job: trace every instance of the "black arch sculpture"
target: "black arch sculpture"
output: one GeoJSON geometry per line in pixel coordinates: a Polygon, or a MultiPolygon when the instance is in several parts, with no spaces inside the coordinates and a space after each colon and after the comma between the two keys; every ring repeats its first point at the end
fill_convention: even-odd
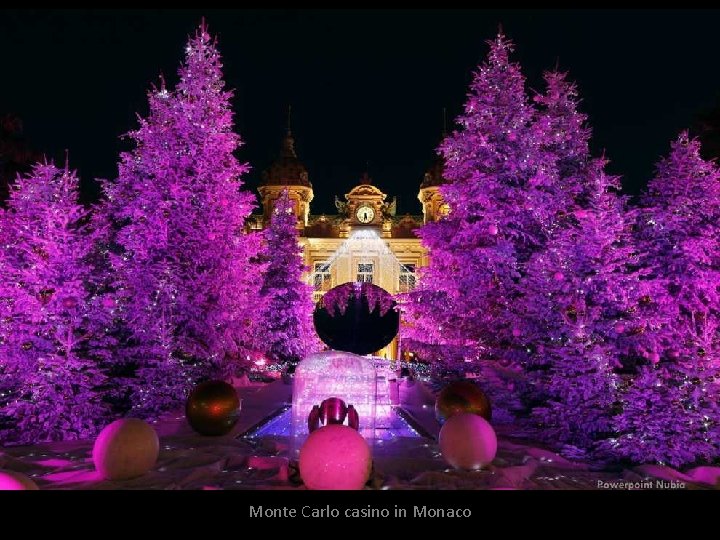
{"type": "Polygon", "coordinates": [[[400,315],[396,308],[396,303],[391,294],[379,287],[370,283],[350,282],[336,287],[327,292],[317,304],[313,316],[315,328],[320,339],[332,349],[350,352],[361,355],[373,353],[389,344],[398,333],[400,320],[400,315]]]}

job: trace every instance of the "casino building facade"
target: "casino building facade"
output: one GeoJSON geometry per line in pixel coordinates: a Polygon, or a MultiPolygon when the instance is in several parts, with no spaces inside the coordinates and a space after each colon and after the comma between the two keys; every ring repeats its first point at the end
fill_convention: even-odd
{"type": "MultiPolygon", "coordinates": [[[[286,188],[294,206],[300,242],[308,272],[305,279],[313,286],[313,300],[318,301],[327,290],[344,283],[357,281],[373,283],[393,294],[412,290],[416,283],[416,271],[427,263],[427,254],[415,232],[423,223],[437,219],[449,210],[438,189],[443,182],[441,160],[437,159],[426,173],[419,187],[418,198],[422,206],[422,214],[398,216],[396,212],[396,198],[390,199],[380,186],[375,186],[366,172],[352,189],[341,198],[335,196],[336,213],[331,215],[311,213],[311,205],[314,195],[308,172],[296,153],[294,138],[289,128],[282,142],[279,157],[264,171],[258,188],[262,212],[251,216],[248,223],[251,229],[263,229],[268,223],[276,201],[286,188]]],[[[393,343],[379,354],[388,358],[396,358],[398,343],[393,343]]]]}

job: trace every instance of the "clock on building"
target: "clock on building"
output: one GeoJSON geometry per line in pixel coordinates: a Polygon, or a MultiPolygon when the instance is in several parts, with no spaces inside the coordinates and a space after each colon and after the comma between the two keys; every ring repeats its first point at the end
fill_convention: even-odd
{"type": "Polygon", "coordinates": [[[356,216],[359,221],[366,224],[372,222],[375,216],[375,211],[371,206],[365,205],[361,205],[356,212],[356,216]]]}

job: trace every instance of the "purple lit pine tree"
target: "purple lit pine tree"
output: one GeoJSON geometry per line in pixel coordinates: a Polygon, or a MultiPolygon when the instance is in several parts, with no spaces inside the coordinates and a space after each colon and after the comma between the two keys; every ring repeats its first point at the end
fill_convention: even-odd
{"type": "Polygon", "coordinates": [[[269,227],[265,231],[264,258],[268,263],[264,273],[260,297],[259,319],[263,323],[258,329],[259,335],[258,342],[261,348],[273,362],[299,361],[307,354],[318,348],[318,344],[312,321],[313,306],[312,297],[312,288],[302,280],[302,274],[305,269],[298,240],[295,214],[286,190],[275,204],[269,227]]]}
{"type": "Polygon", "coordinates": [[[567,74],[559,71],[549,71],[544,74],[546,86],[545,92],[536,96],[534,100],[539,105],[539,111],[534,123],[535,137],[552,168],[556,170],[559,181],[556,190],[564,201],[581,193],[586,168],[590,160],[589,143],[591,131],[587,124],[587,116],[578,110],[580,100],[575,84],[567,80],[567,74]]]}
{"type": "Polygon", "coordinates": [[[627,338],[639,324],[636,308],[639,288],[638,276],[630,266],[637,257],[631,236],[631,225],[626,218],[625,203],[615,192],[620,189],[618,179],[604,173],[604,160],[593,160],[585,173],[585,186],[576,203],[559,219],[544,251],[534,255],[520,284],[521,298],[517,305],[514,333],[526,345],[528,353],[527,372],[535,387],[532,419],[540,426],[539,435],[546,440],[586,451],[595,450],[596,443],[611,436],[620,379],[615,370],[622,367],[620,358],[635,351],[627,338]]]}
{"type": "MultiPolygon", "coordinates": [[[[12,277],[10,273],[12,269],[12,263],[10,256],[9,220],[4,209],[0,207],[0,411],[4,407],[10,396],[15,380],[10,370],[10,357],[7,348],[12,333],[11,318],[14,293],[12,289],[12,277]]],[[[0,420],[0,429],[2,429],[2,420],[0,420]]]]}
{"type": "Polygon", "coordinates": [[[94,435],[105,419],[106,408],[96,387],[105,381],[96,359],[105,355],[101,349],[108,346],[107,321],[99,309],[102,300],[91,290],[97,271],[89,261],[97,235],[88,227],[89,213],[78,203],[78,181],[73,171],[59,169],[52,164],[36,164],[28,176],[18,178],[11,191],[8,209],[3,219],[4,237],[0,280],[4,282],[3,342],[0,346],[0,356],[15,382],[0,414],[5,417],[6,430],[0,431],[0,440],[28,444],[43,441],[86,438],[94,435]]]}
{"type": "MultiPolygon", "coordinates": [[[[549,71],[544,74],[546,88],[544,93],[536,95],[534,101],[539,105],[531,127],[532,133],[531,140],[540,162],[537,177],[543,180],[529,193],[532,197],[532,207],[538,218],[541,242],[534,251],[537,255],[542,253],[547,242],[557,241],[558,229],[563,227],[576,207],[576,199],[586,188],[590,157],[589,146],[590,130],[587,124],[587,116],[578,110],[579,101],[576,85],[567,80],[567,74],[557,71],[549,71]]],[[[524,306],[533,302],[532,297],[542,292],[532,290],[536,278],[532,275],[525,275],[527,270],[521,270],[522,278],[515,292],[514,299],[509,305],[511,323],[505,338],[509,344],[506,355],[517,366],[527,369],[534,369],[533,348],[529,346],[527,325],[534,326],[535,320],[529,317],[524,306]]],[[[520,394],[532,402],[537,386],[523,381],[519,386],[520,394]]]]}
{"type": "Polygon", "coordinates": [[[664,324],[655,331],[658,348],[622,394],[622,412],[615,419],[616,438],[609,447],[614,454],[638,462],[661,462],[675,466],[716,459],[720,454],[720,438],[718,422],[718,366],[720,362],[720,343],[718,337],[720,322],[718,286],[720,282],[720,248],[717,241],[720,218],[720,173],[716,165],[701,158],[699,141],[690,139],[684,131],[672,145],[670,155],[659,162],[655,178],[650,182],[642,203],[639,240],[649,290],[641,301],[655,310],[664,324]]]}
{"type": "Polygon", "coordinates": [[[541,163],[538,174],[531,180],[533,200],[533,210],[538,216],[544,239],[553,234],[555,226],[573,206],[577,197],[584,191],[590,161],[589,142],[591,131],[587,124],[587,116],[578,110],[580,102],[575,84],[567,80],[567,74],[559,71],[549,71],[544,74],[546,85],[545,93],[535,96],[534,100],[538,105],[538,110],[532,126],[532,139],[541,163]]]}
{"type": "Polygon", "coordinates": [[[467,353],[453,356],[473,363],[479,353],[483,358],[496,359],[504,357],[508,348],[506,314],[515,282],[519,277],[518,262],[523,262],[542,244],[543,229],[537,201],[545,185],[552,181],[552,171],[545,171],[532,123],[536,113],[526,95],[524,78],[519,65],[508,60],[513,45],[501,33],[490,45],[488,57],[475,74],[465,106],[465,113],[457,119],[461,128],[445,139],[440,149],[445,159],[444,175],[449,183],[440,187],[441,193],[451,209],[449,216],[420,228],[419,235],[429,251],[430,264],[421,274],[417,289],[405,298],[403,305],[408,323],[403,337],[412,341],[465,348],[467,353]]]}
{"type": "Polygon", "coordinates": [[[130,136],[137,147],[121,156],[118,181],[106,185],[109,215],[119,228],[116,233],[117,253],[113,260],[123,317],[129,331],[130,362],[137,365],[133,399],[135,415],[152,416],[182,402],[195,377],[225,375],[252,345],[253,311],[260,282],[260,266],[254,263],[259,247],[259,235],[243,233],[244,221],[253,208],[251,193],[242,190],[241,176],[248,168],[238,162],[233,153],[242,143],[232,129],[231,92],[224,90],[219,52],[203,24],[188,43],[176,90],[170,93],[163,84],[149,93],[150,114],[130,136]]]}

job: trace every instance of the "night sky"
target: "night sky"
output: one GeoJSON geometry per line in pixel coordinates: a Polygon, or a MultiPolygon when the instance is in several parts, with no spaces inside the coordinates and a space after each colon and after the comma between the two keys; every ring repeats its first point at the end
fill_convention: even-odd
{"type": "Polygon", "coordinates": [[[254,190],[262,172],[277,155],[285,128],[288,104],[293,105],[292,126],[299,155],[307,167],[315,190],[312,213],[334,212],[333,196],[347,193],[367,167],[377,186],[399,199],[399,212],[421,213],[416,191],[440,138],[443,106],[451,119],[460,113],[472,72],[488,50],[485,41],[494,37],[499,22],[516,45],[515,59],[521,62],[530,89],[542,90],[542,71],[558,63],[579,84],[583,111],[590,115],[594,152],[606,151],[612,173],[621,174],[626,192],[635,194],[644,186],[659,155],[666,152],[671,138],[695,121],[699,113],[715,106],[720,95],[719,43],[717,39],[720,11],[341,11],[178,10],[117,11],[0,11],[0,48],[3,52],[0,113],[12,112],[22,117],[30,146],[61,161],[65,147],[69,149],[71,165],[80,171],[86,201],[95,199],[99,191],[94,178],[115,176],[118,151],[130,147],[117,136],[136,127],[135,113],[147,113],[145,92],[161,71],[174,84],[188,34],[205,14],[211,33],[218,33],[228,86],[235,90],[236,127],[246,144],[238,154],[254,168],[245,180],[254,190]]]}

